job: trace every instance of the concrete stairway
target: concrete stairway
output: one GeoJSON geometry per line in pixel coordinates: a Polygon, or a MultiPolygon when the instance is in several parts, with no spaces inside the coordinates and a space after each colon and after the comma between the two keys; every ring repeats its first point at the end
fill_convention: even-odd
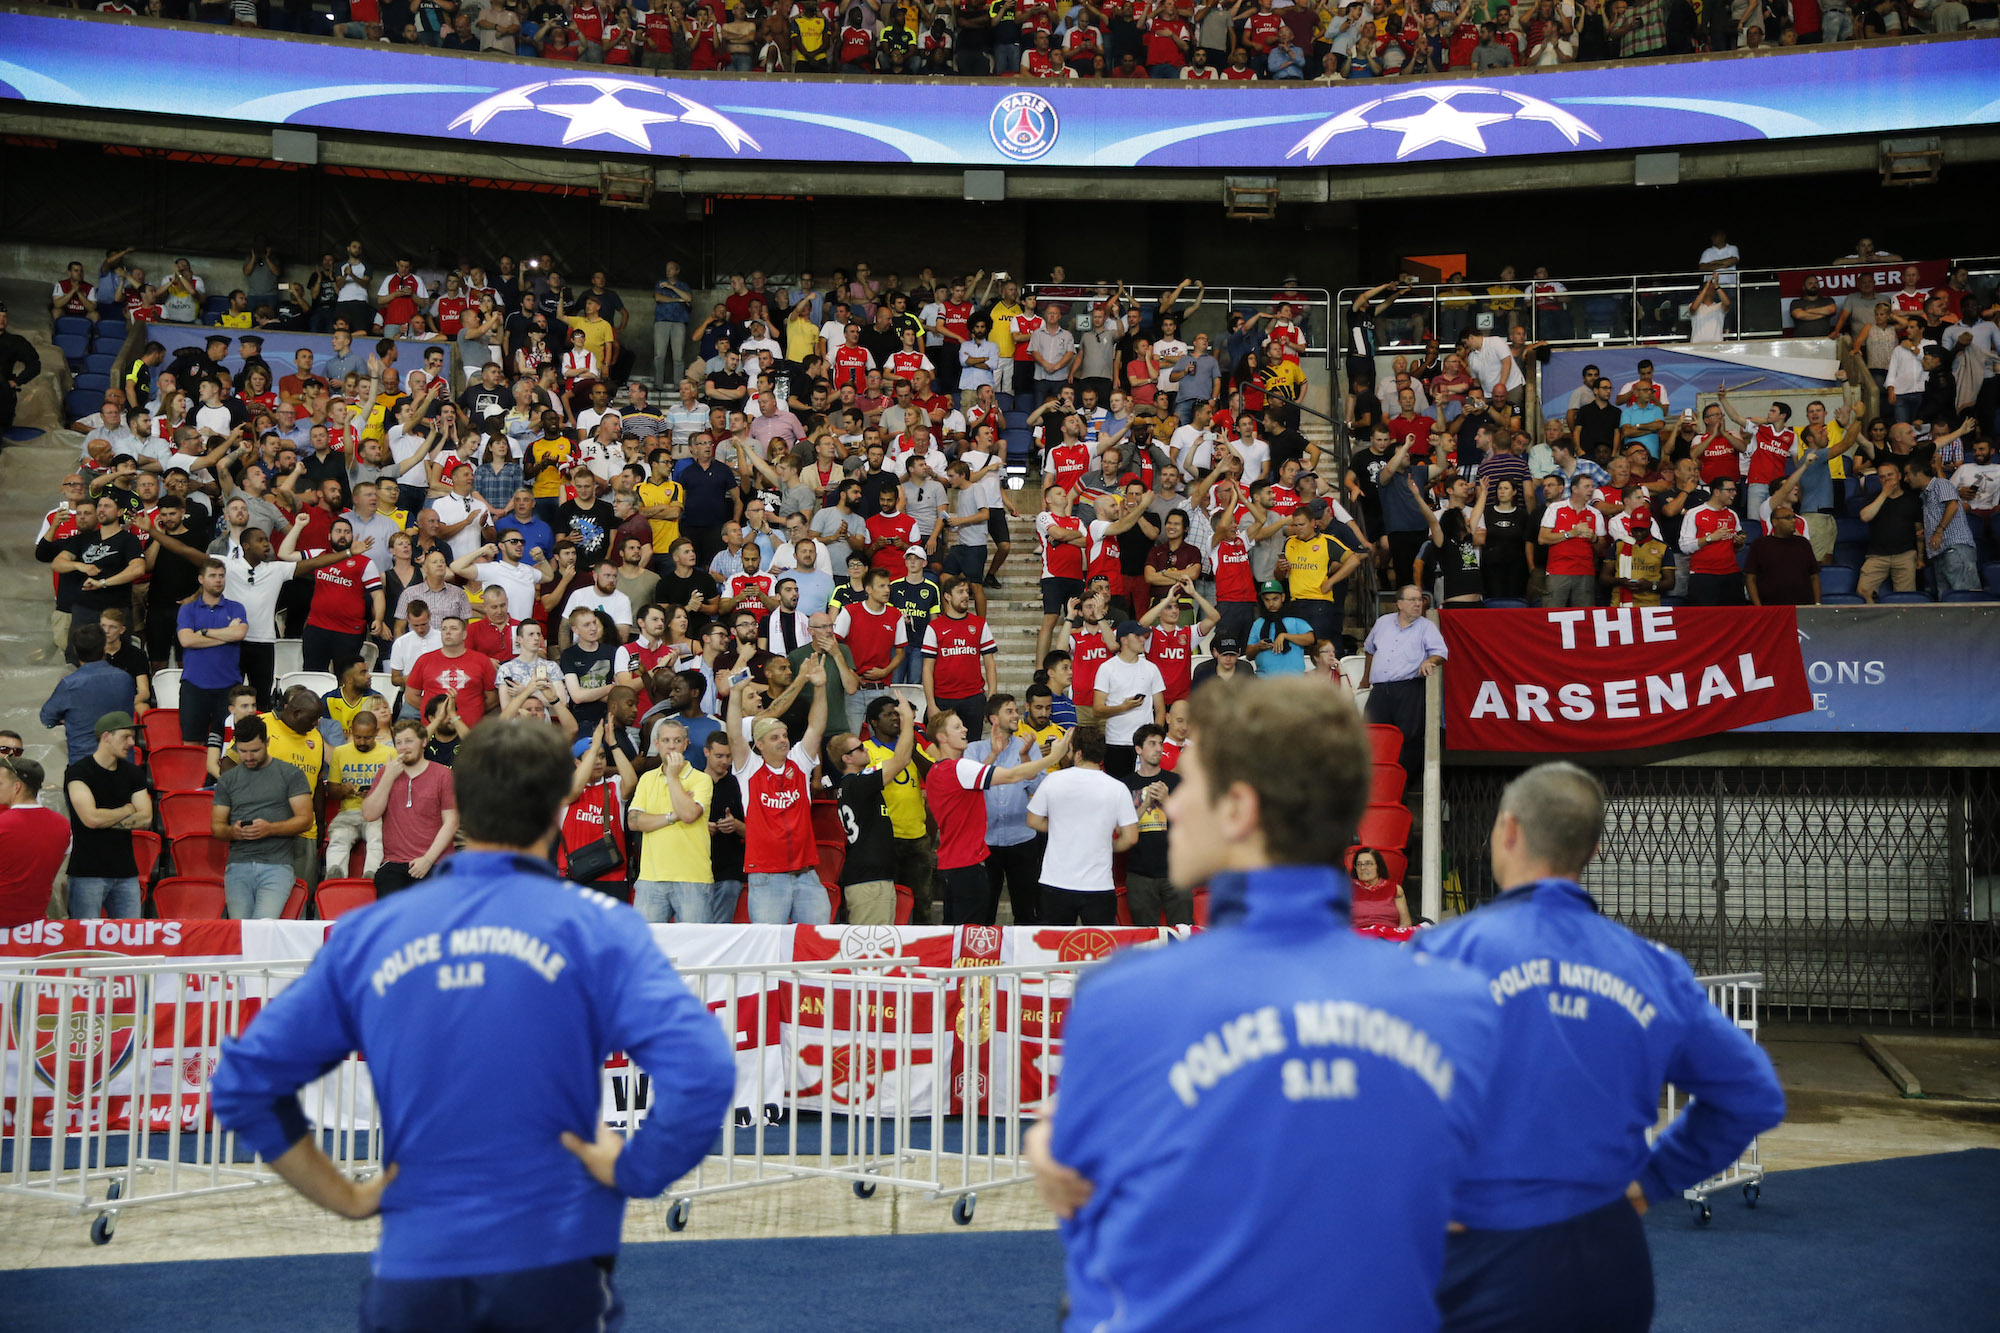
{"type": "Polygon", "coordinates": [[[1009,493],[1021,516],[1010,519],[1011,553],[1000,573],[1003,589],[987,589],[988,621],[999,647],[998,673],[1002,691],[1022,700],[1039,664],[1035,659],[1035,638],[1042,619],[1040,591],[1041,556],[1034,518],[1040,507],[1040,486],[1032,481],[1027,488],[1009,493]]]}

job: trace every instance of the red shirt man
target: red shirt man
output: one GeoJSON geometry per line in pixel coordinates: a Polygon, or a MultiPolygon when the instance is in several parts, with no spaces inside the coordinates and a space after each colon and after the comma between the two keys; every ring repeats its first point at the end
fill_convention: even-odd
{"type": "Polygon", "coordinates": [[[1732,575],[1738,573],[1735,537],[1741,526],[1733,510],[1705,503],[1695,509],[1685,518],[1683,530],[1683,548],[1691,554],[1690,572],[1697,574],[1732,575]],[[1710,534],[1724,534],[1712,538],[1710,534]]]}
{"type": "MultiPolygon", "coordinates": [[[[558,870],[567,876],[569,857],[600,840],[608,830],[621,850],[627,849],[628,841],[624,823],[622,783],[614,772],[587,786],[579,797],[565,808],[561,822],[558,846],[558,870]]],[[[622,864],[603,873],[595,883],[622,885],[627,873],[627,867],[622,864]]]]}
{"type": "Polygon", "coordinates": [[[1074,495],[1078,483],[1090,467],[1092,456],[1089,446],[1081,442],[1065,442],[1056,444],[1048,450],[1048,470],[1055,483],[1074,495]]]}
{"type": "Polygon", "coordinates": [[[867,518],[865,524],[871,543],[888,542],[874,552],[871,563],[872,567],[889,573],[892,578],[899,576],[904,572],[904,557],[909,547],[917,542],[914,518],[903,512],[890,513],[883,512],[867,518]]]}
{"type": "Polygon", "coordinates": [[[1145,655],[1158,669],[1165,684],[1165,699],[1168,706],[1187,697],[1190,691],[1194,635],[1193,627],[1160,625],[1152,629],[1145,655]]]}
{"type": "Polygon", "coordinates": [[[985,659],[997,655],[997,643],[985,619],[973,614],[952,615],[949,600],[945,613],[933,618],[926,628],[921,652],[931,665],[933,697],[940,701],[965,699],[986,693],[985,659]]]}
{"type": "Polygon", "coordinates": [[[1700,480],[1705,487],[1719,480],[1741,481],[1741,457],[1736,439],[1720,430],[1701,437],[1697,444],[1700,480]]]}
{"type": "Polygon", "coordinates": [[[856,672],[864,675],[863,688],[879,688],[887,681],[887,675],[868,679],[865,674],[871,670],[888,671],[899,650],[907,650],[908,638],[907,623],[901,611],[886,601],[889,584],[887,577],[878,578],[872,570],[866,579],[867,597],[840,608],[833,627],[836,638],[848,646],[856,672]],[[879,596],[884,600],[878,605],[874,599],[879,596]]]}
{"type": "Polygon", "coordinates": [[[1072,514],[1059,515],[1046,510],[1037,515],[1037,529],[1043,544],[1044,567],[1042,577],[1071,580],[1081,583],[1084,577],[1084,546],[1073,541],[1050,541],[1048,534],[1053,528],[1080,535],[1084,533],[1083,521],[1072,514]]]}
{"type": "Polygon", "coordinates": [[[851,342],[834,349],[831,359],[832,365],[832,387],[836,393],[843,385],[851,384],[858,393],[865,388],[867,372],[875,367],[873,354],[866,348],[851,342]]]}
{"type": "Polygon", "coordinates": [[[418,697],[420,711],[427,710],[432,699],[448,694],[453,696],[456,712],[468,727],[475,726],[485,717],[489,694],[496,693],[496,668],[492,659],[482,653],[469,651],[465,644],[465,625],[454,616],[445,618],[440,629],[443,646],[419,657],[408,674],[407,685],[418,697]]]}
{"type": "Polygon", "coordinates": [[[1218,603],[1256,603],[1257,597],[1248,547],[1242,535],[1238,533],[1215,543],[1211,553],[1218,603]]]}
{"type": "Polygon", "coordinates": [[[1242,31],[1245,43],[1261,57],[1266,56],[1277,41],[1285,27],[1284,18],[1271,10],[1267,4],[1262,4],[1258,11],[1250,15],[1245,22],[1242,31]]]}
{"type": "Polygon", "coordinates": [[[1591,488],[1581,485],[1589,478],[1579,478],[1579,484],[1572,487],[1569,497],[1545,509],[1542,525],[1543,531],[1574,534],[1547,547],[1546,573],[1552,576],[1567,575],[1590,576],[1596,574],[1595,541],[1608,533],[1604,516],[1592,503],[1591,488]]]}
{"type": "MultiPolygon", "coordinates": [[[[333,633],[350,635],[366,633],[375,618],[374,608],[383,586],[381,575],[366,555],[350,555],[315,571],[307,625],[333,633]]],[[[315,549],[302,552],[303,558],[310,560],[325,552],[315,549]]],[[[337,530],[346,526],[342,519],[334,525],[337,530]]]]}
{"type": "Polygon", "coordinates": [[[0,931],[44,919],[48,913],[50,894],[56,874],[72,843],[68,819],[57,811],[41,806],[13,772],[0,769],[0,794],[16,803],[0,806],[0,842],[8,851],[0,861],[0,931]]]}
{"type": "MultiPolygon", "coordinates": [[[[743,794],[745,814],[745,873],[789,874],[818,867],[818,859],[810,813],[809,777],[816,761],[802,743],[793,745],[776,767],[754,748],[736,772],[743,794]]],[[[767,718],[753,723],[753,745],[783,723],[767,718]]]]}
{"type": "Polygon", "coordinates": [[[1072,637],[1072,699],[1087,701],[1094,698],[1094,683],[1100,667],[1117,653],[1116,646],[1106,642],[1104,633],[1095,627],[1087,626],[1072,637]]]}
{"type": "Polygon", "coordinates": [[[1796,444],[1795,432],[1781,423],[1764,422],[1757,426],[1750,455],[1748,480],[1750,484],[1774,485],[1784,479],[1796,444]]]}
{"type": "Polygon", "coordinates": [[[1149,67],[1167,65],[1177,69],[1186,64],[1186,50],[1192,39],[1192,32],[1188,23],[1171,13],[1155,15],[1149,25],[1145,41],[1146,63],[1149,67]]]}
{"type": "Polygon", "coordinates": [[[987,856],[984,792],[993,784],[994,767],[963,758],[941,761],[933,766],[925,781],[926,802],[941,832],[936,864],[940,871],[976,866],[984,862],[987,856]]]}

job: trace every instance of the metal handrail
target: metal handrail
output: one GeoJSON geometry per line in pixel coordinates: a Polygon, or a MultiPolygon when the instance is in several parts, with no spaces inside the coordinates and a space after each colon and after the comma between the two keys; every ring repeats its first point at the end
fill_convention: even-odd
{"type": "MultiPolygon", "coordinates": [[[[1235,310],[1248,316],[1260,310],[1273,311],[1282,298],[1294,307],[1295,319],[1307,340],[1300,348],[1300,354],[1322,356],[1329,367],[1333,364],[1332,349],[1336,344],[1328,336],[1334,325],[1334,294],[1330,289],[1313,287],[1283,288],[1271,285],[1211,285],[1200,292],[1204,304],[1191,320],[1183,318],[1183,334],[1208,333],[1214,346],[1220,349],[1226,336],[1226,314],[1235,310]]],[[[1113,282],[1024,283],[1023,297],[1037,302],[1051,300],[1072,305],[1110,299],[1119,285],[1113,282]]],[[[1175,284],[1125,284],[1125,295],[1144,309],[1152,308],[1160,296],[1172,291],[1175,284]]],[[[1089,308],[1078,309],[1071,322],[1078,331],[1088,327],[1089,308]]],[[[1190,288],[1183,296],[1175,313],[1181,313],[1194,301],[1195,289],[1190,288]]]]}
{"type": "MultiPolygon", "coordinates": [[[[1538,279],[1517,277],[1510,285],[1521,291],[1512,311],[1490,311],[1494,298],[1467,282],[1460,283],[1472,296],[1445,298],[1445,284],[1413,286],[1378,318],[1377,352],[1387,354],[1421,351],[1426,329],[1448,348],[1460,332],[1479,328],[1478,315],[1488,314],[1493,330],[1505,333],[1516,315],[1531,339],[1559,347],[1654,344],[1687,340],[1686,305],[1707,280],[1690,280],[1686,269],[1679,272],[1548,278],[1565,286],[1556,311],[1542,311],[1527,288],[1538,279]],[[1577,302],[1607,303],[1585,313],[1586,326],[1579,327],[1577,302]],[[1385,324],[1391,336],[1409,330],[1413,337],[1382,336],[1385,324]]],[[[1737,270],[1737,280],[1728,286],[1731,302],[1727,320],[1731,338],[1774,337],[1783,335],[1782,274],[1806,268],[1861,267],[1865,265],[1831,263],[1820,266],[1787,265],[1782,268],[1737,270]]],[[[1342,288],[1333,314],[1345,346],[1353,301],[1370,287],[1342,288]]],[[[2000,256],[1953,258],[1951,264],[1965,264],[1974,277],[2000,277],[2000,256]]],[[[1480,288],[1501,283],[1495,277],[1479,280],[1480,288]]],[[[1882,267],[1908,262],[1888,259],[1882,267]]]]}

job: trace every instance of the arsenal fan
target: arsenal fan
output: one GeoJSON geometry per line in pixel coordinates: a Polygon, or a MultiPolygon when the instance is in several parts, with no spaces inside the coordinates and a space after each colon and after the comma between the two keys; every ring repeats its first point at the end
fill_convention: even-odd
{"type": "Polygon", "coordinates": [[[1084,591],[1085,555],[1090,543],[1083,521],[1072,513],[1072,493],[1057,481],[1043,487],[1044,509],[1036,517],[1036,527],[1043,546],[1043,568],[1040,583],[1043,619],[1036,638],[1036,662],[1045,656],[1058,619],[1067,613],[1084,591]]]}
{"type": "Polygon", "coordinates": [[[405,702],[420,715],[426,715],[433,700],[448,696],[454,699],[457,713],[468,728],[476,726],[489,709],[497,708],[496,668],[491,658],[466,648],[466,622],[458,616],[445,616],[440,621],[440,647],[419,657],[410,670],[405,688],[405,702]]]}
{"type": "Polygon", "coordinates": [[[1219,612],[1191,585],[1184,591],[1202,611],[1202,618],[1192,626],[1181,623],[1188,607],[1185,599],[1179,594],[1166,594],[1140,618],[1140,623],[1150,629],[1145,655],[1158,669],[1165,686],[1164,700],[1168,706],[1187,697],[1190,691],[1192,663],[1197,644],[1214,631],[1219,620],[1219,612]]]}
{"type": "Polygon", "coordinates": [[[935,727],[939,713],[954,710],[965,722],[965,735],[976,736],[984,729],[986,696],[998,690],[997,643],[985,619],[972,613],[972,587],[970,581],[956,575],[946,575],[941,583],[943,611],[927,625],[922,644],[922,684],[929,718],[935,727]]]}
{"type": "Polygon", "coordinates": [[[826,722],[825,659],[815,652],[802,670],[800,680],[814,687],[805,731],[795,746],[783,721],[774,716],[745,717],[744,704],[754,691],[734,688],[730,693],[725,729],[729,741],[732,769],[741,786],[744,806],[745,868],[748,880],[750,918],[760,924],[825,924],[830,921],[831,901],[817,874],[818,856],[810,812],[810,790],[826,722]]]}
{"type": "MultiPolygon", "coordinates": [[[[1759,514],[1773,487],[1785,480],[1796,445],[1796,434],[1788,425],[1792,410],[1785,402],[1773,400],[1764,419],[1756,424],[1747,442],[1747,513],[1754,516],[1759,514]]],[[[1718,403],[1732,422],[1742,428],[1751,425],[1736,410],[1729,398],[1727,388],[1718,389],[1718,403]]]]}
{"type": "Polygon", "coordinates": [[[567,796],[555,849],[558,872],[570,879],[622,899],[629,897],[628,883],[630,862],[624,804],[636,791],[639,777],[623,746],[618,743],[615,725],[607,716],[589,736],[574,742],[572,752],[578,761],[567,796]],[[572,867],[572,859],[608,836],[619,855],[617,862],[586,880],[578,877],[584,867],[572,867]]]}
{"type": "Polygon", "coordinates": [[[963,711],[944,714],[932,730],[939,756],[925,779],[926,804],[939,829],[936,877],[937,893],[944,903],[946,925],[984,921],[992,890],[985,870],[987,817],[984,793],[994,786],[1023,782],[1061,763],[1068,752],[1069,733],[1026,763],[998,769],[963,757],[975,734],[967,728],[963,711]]]}
{"type": "Polygon", "coordinates": [[[1692,556],[1688,595],[1690,606],[1739,606],[1748,604],[1736,549],[1747,541],[1741,523],[1732,509],[1736,496],[1736,482],[1721,479],[1712,486],[1707,501],[1684,517],[1681,529],[1681,549],[1692,556]]]}
{"type": "Polygon", "coordinates": [[[336,517],[328,530],[326,548],[295,552],[296,541],[307,525],[296,523],[279,552],[282,560],[300,555],[309,560],[330,552],[339,557],[335,562],[319,567],[312,576],[310,608],[302,634],[302,667],[308,671],[327,671],[335,658],[357,655],[366,635],[388,638],[382,575],[366,555],[373,545],[371,537],[355,541],[349,519],[336,517]]]}
{"type": "Polygon", "coordinates": [[[1592,607],[1596,605],[1596,543],[1607,535],[1606,519],[1593,505],[1596,482],[1588,476],[1577,473],[1571,481],[1566,498],[1551,504],[1544,510],[1538,542],[1549,549],[1546,557],[1547,589],[1542,605],[1546,607],[1592,607]]]}
{"type": "Polygon", "coordinates": [[[874,567],[863,576],[864,598],[841,607],[833,622],[834,637],[848,646],[861,687],[846,695],[846,719],[849,730],[858,735],[870,706],[877,699],[894,695],[891,685],[908,651],[907,627],[903,613],[889,602],[891,578],[886,571],[874,567]]]}

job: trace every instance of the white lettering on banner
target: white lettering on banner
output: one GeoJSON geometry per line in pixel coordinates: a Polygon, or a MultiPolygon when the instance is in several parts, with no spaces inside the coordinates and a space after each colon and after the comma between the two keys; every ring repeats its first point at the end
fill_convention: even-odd
{"type": "Polygon", "coordinates": [[[406,943],[386,957],[371,976],[371,985],[378,997],[385,994],[387,988],[419,966],[440,960],[440,934],[431,933],[406,943]]]}
{"type": "Polygon", "coordinates": [[[82,929],[86,947],[103,948],[139,948],[176,947],[182,942],[182,923],[178,921],[144,920],[113,920],[92,918],[80,920],[40,920],[0,930],[0,942],[18,945],[37,945],[52,949],[63,947],[71,930],[82,929]]]}
{"type": "Polygon", "coordinates": [[[1198,1104],[1199,1091],[1211,1088],[1221,1079],[1254,1060],[1286,1050],[1287,1044],[1278,1010],[1271,1005],[1229,1020],[1188,1047],[1184,1056],[1169,1072],[1169,1082],[1179,1099],[1189,1108],[1198,1104]]]}
{"type": "Polygon", "coordinates": [[[1586,610],[1553,610],[1547,613],[1549,619],[1560,627],[1564,650],[1570,650],[1576,647],[1575,625],[1587,615],[1586,610]]]}
{"type": "Polygon", "coordinates": [[[510,957],[524,963],[546,981],[554,982],[566,965],[566,958],[553,952],[546,943],[522,930],[499,926],[475,926],[456,929],[451,932],[450,951],[452,955],[489,954],[510,957]]]}
{"type": "Polygon", "coordinates": [[[1349,1001],[1307,1001],[1294,1004],[1295,1023],[1300,1046],[1348,1046],[1400,1064],[1423,1080],[1442,1101],[1450,1099],[1455,1067],[1428,1035],[1404,1019],[1379,1009],[1349,1001]]]}
{"type": "Polygon", "coordinates": [[[1621,607],[1610,610],[1598,609],[1594,615],[1595,643],[1600,648],[1608,646],[1614,637],[1623,645],[1630,646],[1633,641],[1633,628],[1631,608],[1621,607]]]}
{"type": "MultiPolygon", "coordinates": [[[[1593,611],[1579,609],[1553,610],[1546,613],[1548,619],[1560,628],[1564,650],[1577,648],[1576,626],[1588,616],[1592,618],[1596,647],[1608,647],[1614,637],[1627,647],[1633,643],[1632,608],[1600,608],[1593,611]]],[[[1674,627],[1672,607],[1647,607],[1639,609],[1639,638],[1647,643],[1676,641],[1678,633],[1674,627]]]]}
{"type": "Polygon", "coordinates": [[[1671,608],[1661,607],[1645,607],[1640,609],[1642,640],[1646,642],[1668,642],[1677,640],[1678,634],[1673,625],[1673,612],[1671,608]]]}
{"type": "MultiPolygon", "coordinates": [[[[1687,683],[1683,672],[1668,675],[1609,681],[1596,685],[1573,681],[1557,687],[1558,711],[1566,721],[1583,722],[1598,716],[1601,693],[1603,716],[1608,719],[1630,719],[1688,710],[1687,683]],[[1646,699],[1642,709],[1637,700],[1642,689],[1646,699]]],[[[1551,722],[1548,687],[1518,682],[1513,686],[1515,698],[1511,713],[1503,687],[1498,681],[1484,680],[1479,685],[1469,719],[1492,717],[1502,720],[1551,722]]],[[[1776,687],[1773,675],[1760,675],[1753,654],[1738,654],[1734,685],[1722,663],[1704,668],[1695,704],[1698,708],[1714,699],[1725,699],[1776,687]]]]}

